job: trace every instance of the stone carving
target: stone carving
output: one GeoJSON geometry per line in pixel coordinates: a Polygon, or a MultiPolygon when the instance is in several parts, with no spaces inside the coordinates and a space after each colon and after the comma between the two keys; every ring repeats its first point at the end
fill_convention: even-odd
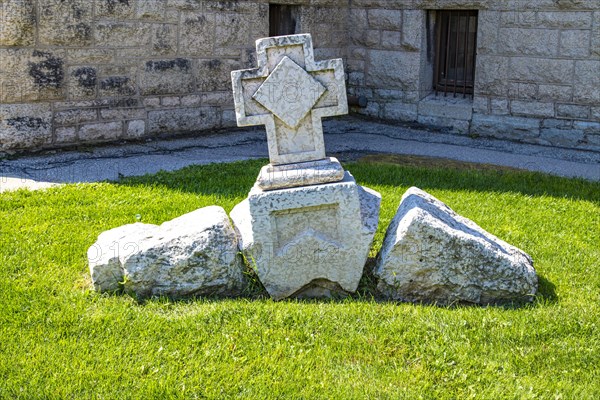
{"type": "Polygon", "coordinates": [[[127,292],[134,293],[140,298],[155,296],[167,296],[177,298],[201,295],[236,295],[241,293],[245,283],[241,258],[238,254],[237,237],[224,210],[220,207],[213,206],[200,209],[164,223],[160,226],[140,223],[125,225],[102,233],[88,251],[88,258],[93,284],[97,291],[115,291],[123,289],[127,292]]]}
{"type": "Polygon", "coordinates": [[[470,220],[457,214],[443,203],[420,189],[413,187],[404,194],[397,213],[388,229],[380,252],[378,256],[374,273],[378,278],[378,288],[386,297],[403,301],[436,303],[441,304],[464,303],[489,304],[532,301],[536,292],[538,281],[531,256],[487,232],[470,220]]]}
{"type": "Polygon", "coordinates": [[[274,166],[270,164],[261,169],[257,182],[258,187],[266,190],[326,183],[331,182],[336,182],[342,180],[344,176],[344,170],[339,162],[335,158],[331,157],[326,159],[308,162],[274,166]]]}
{"type": "Polygon", "coordinates": [[[247,199],[235,207],[231,215],[240,238],[240,248],[255,267],[260,280],[273,298],[328,296],[335,292],[344,294],[357,289],[377,226],[381,198],[379,194],[356,184],[354,179],[335,158],[326,158],[321,121],[323,117],[346,114],[348,110],[342,60],[314,61],[311,36],[306,34],[262,39],[257,41],[258,69],[231,72],[238,125],[243,126],[265,124],[271,163],[263,168],[247,199]]]}
{"type": "MultiPolygon", "coordinates": [[[[342,59],[315,62],[311,36],[306,34],[262,39],[258,40],[256,46],[257,50],[258,68],[232,72],[232,79],[237,122],[239,126],[265,125],[267,133],[270,161],[275,171],[279,165],[326,159],[321,119],[325,117],[348,114],[348,108],[342,59]]],[[[261,181],[260,187],[269,188],[268,183],[261,181]]],[[[331,163],[338,164],[337,160],[333,159],[331,163]]]]}
{"type": "Polygon", "coordinates": [[[231,215],[240,237],[240,248],[256,267],[259,278],[273,299],[280,299],[291,296],[308,297],[327,295],[329,291],[338,292],[353,292],[357,289],[377,226],[381,196],[375,192],[357,185],[353,177],[346,171],[343,181],[316,186],[297,187],[283,190],[265,191],[255,186],[246,200],[235,207],[231,215]]]}
{"type": "Polygon", "coordinates": [[[302,120],[311,110],[323,94],[327,89],[315,79],[288,57],[284,56],[282,60],[259,88],[252,98],[261,104],[270,111],[290,128],[296,129],[302,120]]]}

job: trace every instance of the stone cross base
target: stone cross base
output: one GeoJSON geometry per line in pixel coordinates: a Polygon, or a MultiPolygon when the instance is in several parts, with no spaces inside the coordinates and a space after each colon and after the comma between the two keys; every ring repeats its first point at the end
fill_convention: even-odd
{"type": "Polygon", "coordinates": [[[345,172],[339,161],[335,158],[331,157],[322,160],[280,165],[274,165],[270,164],[263,167],[260,172],[257,182],[259,188],[265,190],[270,190],[337,182],[343,180],[345,172]]]}
{"type": "Polygon", "coordinates": [[[246,257],[255,267],[259,278],[270,295],[276,300],[288,297],[328,297],[335,292],[345,294],[356,291],[361,278],[378,222],[381,197],[377,192],[357,185],[351,174],[346,172],[341,182],[266,191],[255,185],[246,200],[236,206],[230,214],[240,238],[240,246],[246,257]]]}

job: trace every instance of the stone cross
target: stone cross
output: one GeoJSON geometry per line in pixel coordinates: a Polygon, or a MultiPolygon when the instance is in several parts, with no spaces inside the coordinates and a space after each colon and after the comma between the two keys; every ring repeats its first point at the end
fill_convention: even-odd
{"type": "Polygon", "coordinates": [[[378,194],[360,186],[335,158],[326,158],[321,121],[323,117],[346,114],[348,110],[342,59],[315,62],[311,36],[305,34],[259,39],[256,43],[259,68],[232,72],[232,78],[238,126],[266,125],[271,164],[263,167],[254,186],[246,199],[232,210],[231,215],[240,238],[240,248],[254,264],[260,281],[275,300],[290,297],[322,297],[336,293],[347,294],[355,291],[358,286],[376,229],[381,198],[378,194]]]}
{"type": "Polygon", "coordinates": [[[258,68],[232,72],[232,79],[236,114],[238,126],[266,125],[270,161],[272,166],[313,161],[325,159],[325,152],[321,119],[325,117],[347,114],[348,108],[342,59],[336,59],[318,62],[314,60],[314,51],[310,34],[302,34],[259,39],[256,43],[258,68]]]}

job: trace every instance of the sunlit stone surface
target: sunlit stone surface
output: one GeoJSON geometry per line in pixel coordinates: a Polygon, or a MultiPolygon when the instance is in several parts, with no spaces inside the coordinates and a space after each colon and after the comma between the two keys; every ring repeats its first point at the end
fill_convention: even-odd
{"type": "Polygon", "coordinates": [[[326,158],[321,121],[322,117],[346,114],[348,110],[342,60],[314,61],[311,35],[294,35],[257,40],[258,69],[231,72],[238,125],[243,126],[265,124],[269,147],[270,164],[262,168],[256,183],[246,200],[235,207],[230,215],[240,238],[240,247],[247,259],[255,268],[261,281],[271,296],[276,299],[291,297],[323,297],[354,292],[359,284],[378,222],[380,201],[379,194],[356,184],[354,179],[335,158],[326,158]]]}

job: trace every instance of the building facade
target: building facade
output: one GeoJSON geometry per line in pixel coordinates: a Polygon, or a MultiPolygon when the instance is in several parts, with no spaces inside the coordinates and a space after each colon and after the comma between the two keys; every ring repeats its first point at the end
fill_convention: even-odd
{"type": "Polygon", "coordinates": [[[594,0],[233,0],[0,0],[0,153],[152,137],[164,134],[188,133],[236,126],[229,71],[255,67],[254,42],[257,38],[290,33],[312,33],[317,59],[344,58],[349,95],[367,99],[366,107],[352,106],[351,112],[385,120],[414,122],[476,137],[496,137],[528,143],[600,151],[600,2],[594,0]]]}

